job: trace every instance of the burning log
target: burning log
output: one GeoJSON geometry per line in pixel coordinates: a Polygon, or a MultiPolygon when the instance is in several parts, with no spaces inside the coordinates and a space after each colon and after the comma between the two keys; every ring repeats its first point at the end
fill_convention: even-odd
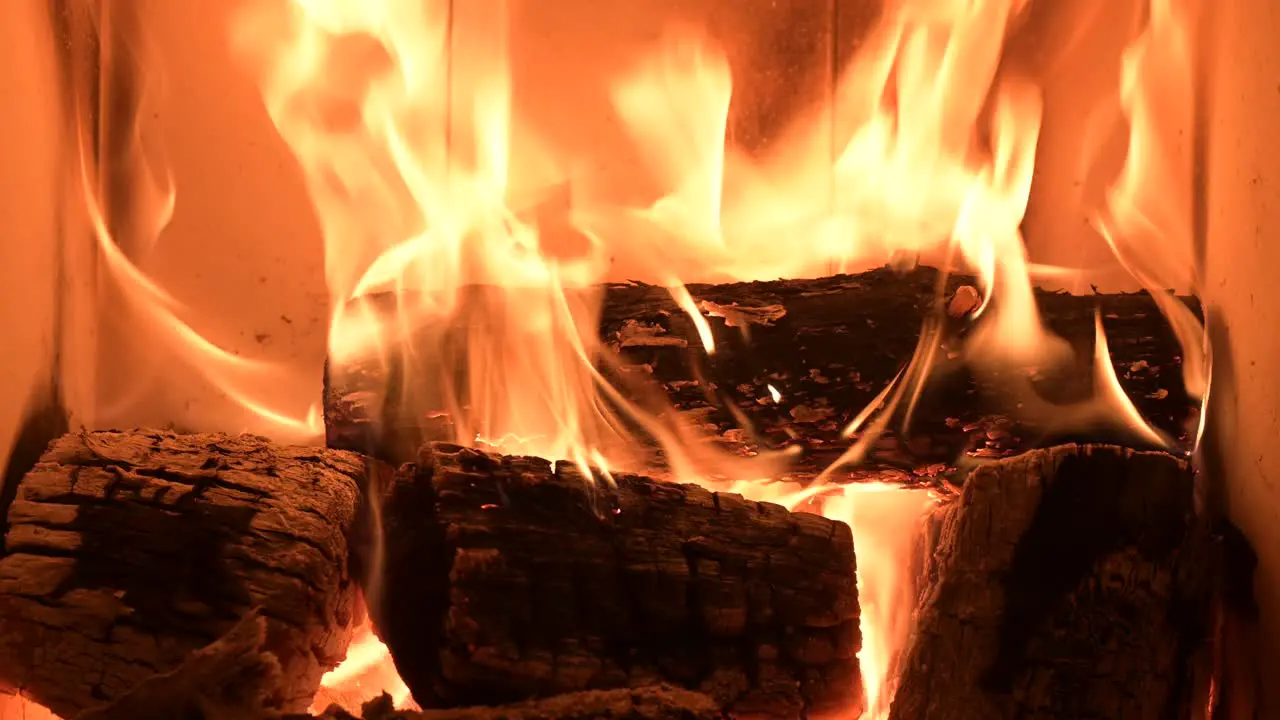
{"type": "Polygon", "coordinates": [[[396,711],[387,695],[365,704],[359,719],[338,708],[327,709],[318,720],[723,720],[728,717],[712,699],[703,694],[668,686],[647,687],[576,692],[495,707],[481,706],[424,711],[396,711]]]}
{"type": "Polygon", "coordinates": [[[223,637],[196,651],[174,670],[157,674],[143,681],[110,703],[76,715],[74,720],[169,720],[173,718],[190,718],[194,720],[233,720],[241,718],[260,718],[278,714],[271,711],[271,695],[282,681],[280,664],[274,654],[264,650],[267,626],[263,617],[254,611],[241,620],[223,637]]]}
{"type": "MultiPolygon", "coordinates": [[[[935,311],[939,272],[927,267],[901,274],[885,269],[819,279],[687,286],[702,313],[707,316],[717,352],[707,355],[694,324],[663,288],[637,284],[607,286],[599,335],[620,351],[632,370],[659,383],[672,403],[730,449],[745,455],[766,448],[798,446],[804,451],[795,468],[795,479],[802,481],[825,469],[849,444],[840,431],[888,385],[914,353],[926,315],[935,311]],[[735,411],[745,416],[754,431],[743,432],[735,411]]],[[[1174,439],[1186,439],[1195,408],[1181,384],[1181,348],[1147,293],[1080,295],[1039,291],[1035,296],[1046,325],[1073,344],[1081,363],[1059,376],[1036,379],[1037,391],[1062,402],[1090,394],[1095,310],[1101,314],[1120,384],[1144,418],[1174,439]]],[[[1001,394],[1003,380],[977,378],[953,352],[959,345],[953,342],[936,356],[935,375],[915,409],[908,436],[892,431],[880,440],[869,460],[878,466],[912,469],[953,462],[960,454],[989,458],[1010,456],[1046,441],[1046,428],[1012,422],[1001,394]]],[[[326,374],[325,415],[329,447],[365,451],[395,463],[412,460],[422,439],[458,441],[443,408],[422,401],[421,386],[435,381],[441,373],[375,361],[331,362],[326,374]]],[[[964,336],[965,317],[981,300],[964,277],[950,280],[943,316],[957,339],[964,336]]],[[[1183,300],[1197,310],[1194,298],[1183,300]]]]}
{"type": "Polygon", "coordinates": [[[1195,517],[1192,472],[1187,462],[1163,453],[1131,451],[1112,446],[1067,445],[1032,452],[977,468],[965,484],[961,498],[947,507],[933,573],[891,711],[892,719],[961,720],[1024,717],[1067,718],[1194,717],[1193,668],[1208,632],[1215,563],[1207,528],[1195,517]]]}
{"type": "Polygon", "coordinates": [[[418,463],[402,467],[381,504],[385,541],[384,584],[369,603],[374,620],[415,700],[425,707],[491,704],[575,692],[668,682],[711,695],[721,707],[740,714],[790,718],[859,706],[862,689],[855,655],[860,645],[852,536],[843,523],[689,485],[671,484],[620,473],[610,481],[585,479],[574,465],[526,457],[502,456],[443,444],[423,446],[418,463]]]}
{"type": "Polygon", "coordinates": [[[29,696],[65,718],[123,697],[159,674],[177,671],[191,654],[224,636],[240,619],[256,610],[266,620],[263,649],[279,662],[281,679],[263,701],[268,708],[290,712],[306,710],[324,671],[342,660],[357,614],[355,586],[347,570],[348,534],[355,520],[366,461],[348,452],[274,445],[260,437],[137,431],[69,434],[53,442],[33,470],[10,492],[0,570],[0,683],[21,688],[29,696]]]}

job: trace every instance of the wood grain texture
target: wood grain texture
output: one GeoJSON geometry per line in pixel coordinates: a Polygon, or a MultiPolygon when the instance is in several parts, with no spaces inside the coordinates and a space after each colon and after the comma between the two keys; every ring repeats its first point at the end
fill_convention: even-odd
{"type": "MultiPolygon", "coordinates": [[[[939,273],[928,267],[901,274],[888,269],[818,279],[688,286],[706,316],[716,343],[716,354],[707,357],[693,323],[661,287],[635,284],[606,287],[599,334],[624,360],[629,381],[617,383],[625,391],[640,377],[729,452],[745,455],[792,446],[802,451],[791,468],[791,478],[804,482],[828,466],[855,440],[841,437],[841,430],[889,384],[914,353],[926,316],[937,313],[948,339],[937,357],[936,372],[905,431],[897,423],[879,440],[863,468],[935,477],[953,475],[957,457],[988,458],[1010,456],[1036,446],[1081,439],[1049,436],[1047,428],[1013,420],[1003,378],[978,378],[957,353],[972,324],[938,311],[939,273]],[[781,402],[771,400],[769,384],[781,392],[781,402]],[[750,421],[745,431],[734,412],[750,421]]],[[[1037,379],[1038,391],[1061,403],[1091,394],[1095,310],[1102,314],[1112,360],[1124,391],[1146,419],[1177,442],[1187,440],[1197,409],[1182,389],[1180,347],[1148,294],[1083,296],[1038,291],[1035,298],[1048,326],[1071,343],[1080,361],[1056,375],[1037,379]]],[[[421,389],[438,381],[439,372],[396,364],[331,362],[326,374],[325,413],[329,447],[366,451],[395,463],[412,460],[422,440],[458,441],[445,410],[421,399],[434,394],[421,389]]],[[[944,303],[972,278],[955,277],[945,285],[944,303]]],[[[1089,442],[1114,439],[1090,430],[1089,442]]]]}
{"type": "Polygon", "coordinates": [[[1211,598],[1216,575],[1209,533],[1194,512],[1193,469],[1184,461],[1163,453],[1133,451],[1112,446],[1065,445],[1031,452],[978,468],[965,484],[960,500],[945,507],[932,584],[927,591],[891,712],[892,720],[992,720],[1022,718],[1186,719],[1204,702],[1195,698],[1195,665],[1210,632],[1211,598]]]}
{"type": "Polygon", "coordinates": [[[338,708],[330,708],[319,716],[319,720],[729,720],[727,716],[709,696],[672,686],[658,685],[646,687],[576,692],[500,706],[479,706],[419,711],[396,711],[387,695],[365,704],[359,718],[338,708]]]}
{"type": "Polygon", "coordinates": [[[356,615],[355,585],[348,573],[348,533],[355,520],[366,461],[350,452],[276,445],[258,436],[139,431],[71,433],[53,442],[35,468],[23,480],[9,509],[0,566],[0,679],[65,717],[120,697],[156,674],[176,670],[190,654],[221,637],[254,608],[267,620],[264,650],[278,658],[284,681],[273,689],[272,703],[280,710],[305,710],[323,673],[343,658],[356,615]]]}
{"type": "Polygon", "coordinates": [[[174,670],[157,674],[143,681],[113,701],[76,715],[74,720],[203,720],[267,720],[279,715],[278,709],[272,709],[272,696],[284,681],[280,664],[274,654],[263,649],[267,635],[267,623],[261,615],[251,612],[235,624],[227,634],[205,647],[195,651],[174,670]]]}
{"type": "Polygon", "coordinates": [[[370,609],[405,681],[422,707],[492,704],[571,692],[667,682],[706,693],[732,712],[791,718],[860,705],[862,691],[855,654],[860,646],[852,535],[845,524],[732,495],[630,475],[615,475],[616,485],[585,479],[573,465],[526,457],[498,456],[444,444],[424,446],[418,463],[402,467],[381,505],[386,538],[385,581],[370,609]]]}

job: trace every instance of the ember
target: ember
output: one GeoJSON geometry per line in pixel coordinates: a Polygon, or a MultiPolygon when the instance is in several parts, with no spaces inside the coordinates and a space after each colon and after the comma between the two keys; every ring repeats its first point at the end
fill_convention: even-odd
{"type": "MultiPolygon", "coordinates": [[[[691,718],[954,718],[1192,716],[1219,702],[1225,529],[1200,501],[1191,462],[1204,434],[1212,363],[1192,246],[1191,161],[1172,138],[1190,123],[1196,13],[1177,0],[1141,0],[1109,70],[1118,90],[1088,127],[1087,170],[1106,179],[1085,210],[1127,291],[1062,292],[1097,269],[1038,263],[1025,236],[1046,109],[1044,79],[1015,56],[1043,0],[885,0],[881,3],[754,3],[786,35],[824,26],[821,94],[796,76],[771,92],[760,65],[796,66],[811,48],[745,42],[747,19],[706,11],[582,10],[648,29],[612,54],[528,37],[560,9],[519,0],[262,0],[236,9],[226,39],[306,188],[323,252],[322,350],[292,365],[231,349],[147,264],[183,197],[150,147],[128,144],[110,161],[96,88],[68,69],[75,183],[107,288],[106,377],[86,426],[45,430],[5,479],[0,567],[0,685],[18,706],[67,718],[188,717],[691,718]],[[230,412],[167,411],[163,391],[199,379],[224,393],[230,412]],[[548,82],[536,59],[551,46],[584,67],[548,82]],[[1105,135],[1125,139],[1114,162],[1102,160],[1105,135]],[[551,122],[544,104],[582,116],[551,122]]],[[[106,2],[96,10],[56,10],[63,35],[86,31],[137,85],[121,105],[138,138],[147,125],[147,22],[106,2]]]]}

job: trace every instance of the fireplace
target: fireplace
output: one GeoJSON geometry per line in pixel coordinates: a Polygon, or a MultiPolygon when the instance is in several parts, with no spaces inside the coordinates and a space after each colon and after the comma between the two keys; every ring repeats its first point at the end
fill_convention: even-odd
{"type": "MultiPolygon", "coordinates": [[[[285,674],[264,695],[297,711],[296,691],[352,710],[384,689],[399,706],[519,705],[532,716],[599,717],[762,716],[967,717],[1024,711],[1152,714],[1156,697],[1179,716],[1264,718],[1280,701],[1263,693],[1277,609],[1269,437],[1280,414],[1270,374],[1276,334],[1267,266],[1277,164],[1265,119],[1280,115],[1280,63],[1266,43],[1280,20],[1261,0],[1208,9],[1173,0],[804,1],[600,3],[589,2],[234,2],[20,1],[3,8],[5,139],[5,329],[5,533],[10,567],[43,567],[58,542],[122,548],[94,562],[165,564],[186,610],[146,626],[160,648],[192,614],[227,633],[202,650],[146,649],[149,672],[105,666],[88,691],[33,665],[0,681],[69,714],[101,701],[110,715],[178,703],[207,677],[239,687],[271,673],[260,646],[306,641],[310,665],[276,652],[285,674]],[[201,531],[247,524],[232,548],[314,587],[293,624],[319,623],[323,641],[278,629],[294,595],[259,577],[234,599],[199,578],[227,552],[201,531]],[[193,491],[193,524],[105,512],[122,491],[164,505],[156,484],[262,494],[267,530],[193,491]],[[475,658],[509,641],[551,667],[475,658]],[[1124,703],[1102,699],[1079,658],[1096,660],[1124,703]],[[273,474],[326,488],[324,502],[273,487],[273,474]],[[790,600],[757,618],[751,599],[756,584],[790,600]],[[31,509],[44,502],[78,508],[64,527],[31,509]],[[1157,689],[1130,662],[1168,663],[1157,689]],[[970,674],[962,662],[978,646],[992,666],[970,674]],[[1062,640],[1086,629],[1110,654],[1062,640]],[[1028,615],[1049,594],[1073,609],[1028,615]],[[341,573],[296,559],[347,557],[341,573]],[[645,585],[615,577],[646,562],[645,585]],[[671,582],[676,611],[653,588],[671,582]],[[614,610],[633,619],[615,634],[614,610]]],[[[66,579],[46,588],[0,562],[0,600],[16,593],[33,611],[0,608],[0,627],[44,627],[52,616],[84,619],[66,579]]],[[[142,589],[119,587],[133,616],[142,589]]],[[[11,712],[45,712],[21,694],[11,712]]],[[[48,656],[75,656],[60,639],[48,656]]]]}

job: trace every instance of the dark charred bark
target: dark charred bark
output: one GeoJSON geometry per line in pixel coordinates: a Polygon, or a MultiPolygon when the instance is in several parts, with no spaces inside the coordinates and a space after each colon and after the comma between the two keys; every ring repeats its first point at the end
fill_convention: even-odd
{"type": "Polygon", "coordinates": [[[275,445],[260,437],[139,431],[67,434],[54,442],[22,481],[7,512],[8,525],[0,571],[0,682],[17,688],[65,718],[117,699],[159,674],[174,672],[196,651],[219,639],[255,608],[266,619],[263,649],[279,660],[282,681],[271,689],[268,705],[283,712],[305,710],[324,670],[342,660],[353,624],[359,620],[354,583],[348,573],[348,533],[354,523],[366,464],[363,458],[341,451],[275,445]]]}
{"type": "Polygon", "coordinates": [[[261,615],[251,612],[236,624],[225,636],[194,652],[177,669],[152,676],[113,701],[75,716],[74,720],[264,720],[280,714],[271,708],[273,695],[283,682],[280,665],[274,654],[263,649],[266,642],[267,624],[261,615]]]}
{"type": "Polygon", "coordinates": [[[659,482],[632,475],[615,475],[615,483],[584,478],[573,465],[534,458],[492,455],[451,445],[424,446],[418,463],[404,466],[384,496],[385,571],[370,610],[406,684],[423,707],[493,704],[581,691],[669,683],[708,694],[722,707],[747,716],[796,717],[859,706],[862,691],[856,656],[860,641],[851,531],[843,523],[693,486],[659,482]]]}
{"type": "MultiPolygon", "coordinates": [[[[942,308],[938,301],[939,272],[923,267],[902,275],[885,268],[852,276],[721,285],[691,285],[688,289],[709,319],[717,351],[707,357],[692,322],[662,288],[636,284],[607,287],[600,326],[601,337],[620,352],[631,371],[620,374],[655,381],[668,400],[731,450],[745,455],[766,448],[798,446],[804,451],[794,466],[794,478],[802,481],[825,468],[852,443],[840,431],[882,391],[914,354],[926,317],[934,317],[946,338],[930,381],[905,432],[895,422],[868,459],[868,466],[912,471],[954,463],[957,457],[1001,458],[1041,445],[1078,439],[1049,436],[1050,428],[1012,421],[1003,378],[978,378],[956,353],[970,325],[964,313],[976,305],[973,288],[955,292],[972,279],[956,277],[946,285],[942,308]],[[732,411],[743,413],[752,427],[745,433],[732,411]],[[770,383],[782,394],[781,402],[771,400],[770,383]]],[[[1196,409],[1181,385],[1181,350],[1150,296],[1144,293],[1080,296],[1039,291],[1035,297],[1048,326],[1071,343],[1080,362],[1055,376],[1038,378],[1035,390],[1055,403],[1079,400],[1091,394],[1095,310],[1102,315],[1112,360],[1126,394],[1145,418],[1175,441],[1187,439],[1196,409]]],[[[326,374],[325,413],[329,447],[360,450],[397,463],[411,460],[422,440],[456,440],[444,408],[432,406],[420,388],[437,380],[440,372],[394,364],[388,369],[376,362],[331,363],[326,374]]],[[[1091,429],[1088,441],[1113,439],[1091,429]]],[[[1198,311],[1194,299],[1183,300],[1198,311]]]]}
{"type": "Polygon", "coordinates": [[[390,697],[385,696],[365,704],[360,719],[338,708],[331,708],[320,716],[319,720],[724,720],[728,718],[711,698],[703,694],[669,686],[649,687],[576,692],[496,707],[485,706],[419,711],[398,711],[393,708],[390,697]]]}
{"type": "Polygon", "coordinates": [[[1210,633],[1212,597],[1218,574],[1214,543],[1194,507],[1193,472],[1186,462],[1164,453],[1137,452],[1112,446],[1065,445],[1000,460],[978,468],[966,482],[960,499],[945,508],[931,587],[927,589],[891,713],[893,720],[998,720],[1004,718],[1191,718],[1206,706],[1196,690],[1205,686],[1197,675],[1210,633]]]}

